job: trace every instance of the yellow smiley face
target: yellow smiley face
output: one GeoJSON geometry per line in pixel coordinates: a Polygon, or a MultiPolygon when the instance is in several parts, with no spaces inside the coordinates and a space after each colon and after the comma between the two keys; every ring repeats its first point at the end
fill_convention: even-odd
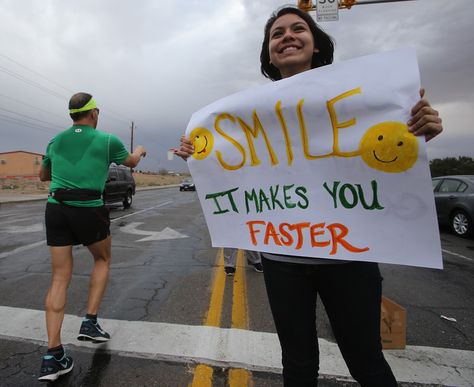
{"type": "Polygon", "coordinates": [[[403,172],[411,168],[416,162],[418,155],[418,143],[416,137],[408,131],[408,127],[404,124],[399,122],[383,122],[369,128],[360,141],[359,148],[361,156],[365,163],[370,167],[384,172],[393,173],[398,173],[403,172]]]}
{"type": "Polygon", "coordinates": [[[214,143],[214,139],[212,133],[207,129],[202,127],[198,127],[193,129],[190,135],[190,140],[193,144],[194,148],[193,158],[200,160],[205,159],[211,152],[213,148],[214,143]]]}

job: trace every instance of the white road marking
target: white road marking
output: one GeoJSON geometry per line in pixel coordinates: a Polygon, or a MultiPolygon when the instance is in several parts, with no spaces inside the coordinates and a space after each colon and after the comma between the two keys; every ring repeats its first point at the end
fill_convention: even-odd
{"type": "Polygon", "coordinates": [[[42,218],[41,217],[41,215],[31,215],[31,214],[27,216],[18,216],[15,214],[7,214],[9,215],[5,215],[5,217],[14,217],[14,219],[2,220],[2,225],[12,223],[17,223],[22,222],[26,220],[31,221],[32,217],[42,218]]]}
{"type": "Polygon", "coordinates": [[[142,222],[133,222],[125,226],[120,227],[120,231],[131,234],[136,235],[147,235],[147,237],[137,240],[136,242],[148,241],[159,240],[166,240],[175,239],[188,238],[189,236],[182,234],[175,230],[167,227],[161,231],[150,231],[140,230],[136,228],[144,223],[142,222]]]}
{"type": "MultiPolygon", "coordinates": [[[[12,255],[32,249],[45,243],[46,243],[46,239],[42,241],[37,242],[27,245],[23,246],[8,252],[0,253],[0,259],[2,259],[12,255]]],[[[151,209],[158,208],[166,205],[172,203],[172,201],[169,201],[156,206],[152,207],[139,211],[111,220],[111,222],[112,222],[134,215],[147,211],[151,209]]]]}
{"type": "Polygon", "coordinates": [[[470,258],[454,252],[452,252],[448,250],[442,249],[442,252],[458,257],[472,262],[474,261],[474,259],[470,258]]]}
{"type": "MultiPolygon", "coordinates": [[[[101,319],[101,324],[113,337],[103,348],[126,356],[180,362],[204,363],[224,367],[243,368],[258,371],[281,373],[281,353],[277,335],[272,333],[250,331],[238,329],[227,329],[214,327],[148,322],[101,319]]],[[[384,351],[385,356],[399,382],[437,384],[462,387],[471,386],[474,379],[474,351],[414,346],[407,346],[406,350],[396,350],[384,351]]],[[[43,311],[0,306],[0,337],[36,342],[44,342],[46,338],[43,311]]],[[[336,344],[320,338],[319,345],[321,355],[320,374],[338,377],[351,378],[336,344]]],[[[62,336],[63,344],[73,344],[79,347],[97,348],[97,344],[77,341],[76,337],[82,318],[77,316],[65,315],[62,336]]]]}
{"type": "Polygon", "coordinates": [[[35,224],[24,226],[10,226],[6,228],[3,232],[8,233],[23,233],[38,232],[43,230],[43,224],[41,223],[35,223],[35,224]]]}
{"type": "Polygon", "coordinates": [[[116,218],[112,219],[111,222],[115,222],[115,221],[129,217],[135,215],[139,214],[143,212],[148,211],[152,209],[158,208],[172,203],[172,201],[168,201],[159,205],[147,208],[133,213],[129,214],[116,218]]]}
{"type": "Polygon", "coordinates": [[[16,249],[12,250],[8,252],[0,253],[0,259],[2,259],[15,254],[29,250],[37,247],[43,245],[41,244],[45,244],[46,240],[44,240],[42,241],[36,242],[28,245],[22,246],[16,249]]]}

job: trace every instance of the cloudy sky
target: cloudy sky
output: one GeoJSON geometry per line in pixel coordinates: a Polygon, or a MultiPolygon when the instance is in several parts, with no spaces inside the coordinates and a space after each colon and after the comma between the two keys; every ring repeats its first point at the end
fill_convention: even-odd
{"type": "MultiPolygon", "coordinates": [[[[0,151],[21,150],[43,153],[50,138],[70,124],[67,108],[68,99],[76,91],[86,91],[92,93],[101,109],[99,128],[116,134],[129,146],[131,121],[136,125],[134,144],[144,144],[149,152],[140,168],[153,171],[163,168],[170,170],[185,170],[185,163],[180,160],[167,161],[167,150],[177,144],[193,112],[215,100],[237,91],[268,82],[259,72],[259,56],[264,24],[273,10],[286,3],[279,0],[170,0],[166,1],[148,0],[75,0],[0,0],[0,128],[1,134],[0,151]]],[[[472,0],[418,0],[385,4],[361,5],[339,12],[339,21],[322,23],[323,28],[336,40],[335,62],[410,45],[416,46],[423,86],[432,105],[440,111],[446,131],[428,144],[428,156],[432,158],[464,155],[474,157],[474,9],[472,0]]]]}

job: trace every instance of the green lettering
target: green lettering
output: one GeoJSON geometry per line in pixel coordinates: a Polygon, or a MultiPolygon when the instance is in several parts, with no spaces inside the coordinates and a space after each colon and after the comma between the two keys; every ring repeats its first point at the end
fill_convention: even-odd
{"type": "Polygon", "coordinates": [[[275,204],[279,204],[278,205],[281,209],[285,209],[285,208],[277,198],[278,193],[279,189],[279,185],[276,185],[275,187],[275,191],[273,190],[273,186],[270,186],[270,192],[273,209],[277,208],[276,207],[275,204]]]}
{"type": "Polygon", "coordinates": [[[258,199],[256,194],[255,189],[251,189],[253,190],[249,193],[248,191],[245,191],[245,200],[247,215],[250,211],[249,204],[249,202],[253,202],[255,206],[255,209],[256,213],[262,212],[261,211],[261,209],[259,205],[258,199]]]}
{"type": "Polygon", "coordinates": [[[344,184],[339,191],[339,198],[342,204],[345,208],[353,208],[357,205],[358,201],[357,193],[354,187],[350,184],[344,184]],[[352,195],[352,203],[351,203],[347,200],[345,192],[348,188],[352,195]]]}
{"type": "Polygon", "coordinates": [[[263,203],[265,203],[267,207],[268,210],[271,210],[271,208],[268,197],[266,196],[264,191],[261,188],[259,191],[259,198],[260,208],[262,212],[263,210],[263,203]]]}
{"type": "Polygon", "coordinates": [[[296,206],[296,204],[289,199],[291,199],[291,195],[287,195],[287,191],[291,189],[294,185],[295,184],[290,184],[292,185],[284,185],[283,188],[284,192],[284,196],[285,204],[287,208],[295,208],[296,206]]]}
{"type": "Polygon", "coordinates": [[[229,201],[231,205],[232,210],[237,213],[239,213],[232,195],[232,192],[236,192],[239,188],[237,187],[226,191],[209,194],[206,195],[205,199],[213,199],[215,204],[216,204],[218,211],[213,212],[213,214],[223,214],[229,212],[229,209],[225,209],[223,210],[220,206],[218,201],[217,198],[227,196],[229,201]]]}
{"type": "Polygon", "coordinates": [[[335,181],[334,183],[333,181],[333,187],[332,191],[328,188],[326,181],[323,185],[324,188],[326,189],[333,199],[334,204],[334,208],[337,208],[337,199],[336,201],[337,188],[340,183],[339,181],[335,181]]]}
{"type": "Polygon", "coordinates": [[[381,210],[385,208],[379,204],[377,194],[377,182],[374,180],[371,181],[371,186],[373,194],[373,197],[372,204],[369,206],[365,200],[365,196],[361,186],[360,184],[356,184],[358,190],[359,196],[359,198],[364,208],[368,210],[375,210],[373,209],[381,210]]]}
{"type": "Polygon", "coordinates": [[[308,190],[304,187],[302,186],[295,188],[295,193],[302,198],[302,201],[298,201],[298,207],[305,209],[309,206],[309,201],[306,195],[307,191],[308,190]]]}

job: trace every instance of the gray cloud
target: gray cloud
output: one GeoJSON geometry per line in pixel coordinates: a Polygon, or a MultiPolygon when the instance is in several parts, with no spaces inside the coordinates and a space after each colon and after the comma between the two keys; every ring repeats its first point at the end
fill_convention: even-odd
{"type": "MultiPolygon", "coordinates": [[[[58,0],[32,1],[1,0],[0,5],[0,33],[2,37],[2,49],[0,53],[0,108],[14,111],[24,116],[16,115],[0,110],[0,130],[4,135],[0,145],[0,152],[15,149],[43,152],[48,141],[54,134],[70,124],[66,109],[68,97],[75,91],[90,91],[101,105],[100,128],[115,133],[129,144],[131,120],[136,123],[135,144],[142,143],[150,150],[142,168],[156,170],[162,167],[175,170],[185,169],[185,162],[166,160],[166,149],[176,145],[192,113],[210,102],[234,92],[267,82],[259,73],[259,56],[264,24],[271,12],[283,4],[277,0],[217,2],[212,0],[197,0],[182,2],[87,0],[68,2],[58,0]],[[7,122],[5,116],[31,124],[7,122]],[[32,80],[43,88],[32,87],[32,80]]],[[[349,10],[340,10],[340,22],[323,23],[323,27],[336,39],[336,61],[342,60],[413,44],[417,49],[422,80],[430,100],[440,112],[445,124],[445,133],[427,145],[430,158],[463,155],[474,156],[471,109],[474,101],[474,49],[472,41],[474,34],[472,1],[420,0],[402,3],[356,6],[349,10]]]]}

